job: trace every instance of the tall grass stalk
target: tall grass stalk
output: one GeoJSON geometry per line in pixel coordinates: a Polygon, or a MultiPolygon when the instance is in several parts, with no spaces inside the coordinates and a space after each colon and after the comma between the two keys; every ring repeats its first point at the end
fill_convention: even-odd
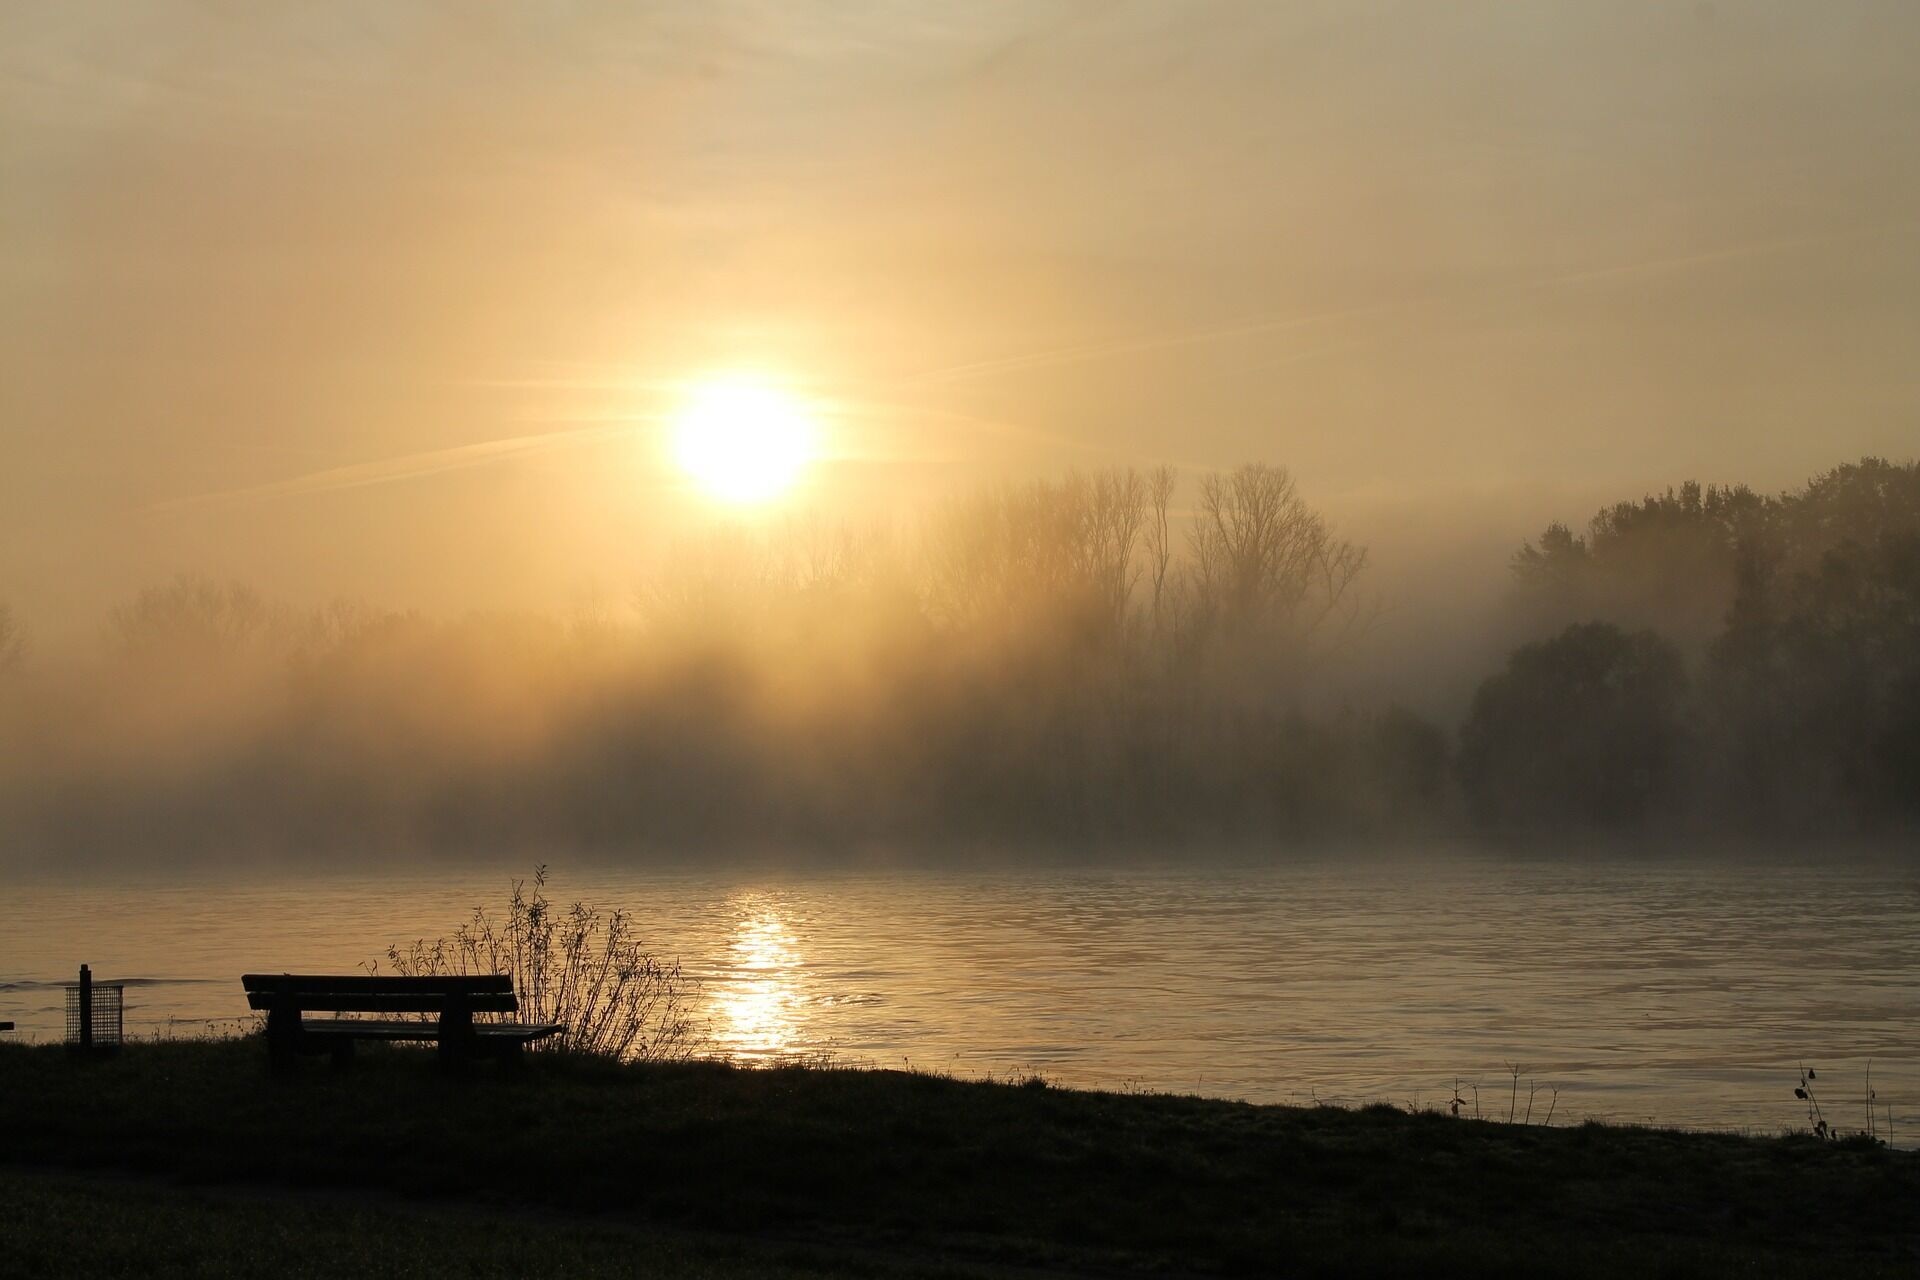
{"type": "Polygon", "coordinates": [[[1809,1126],[1816,1137],[1827,1139],[1835,1137],[1835,1133],[1825,1120],[1816,1096],[1814,1082],[1817,1078],[1817,1071],[1802,1065],[1799,1085],[1794,1091],[1796,1097],[1806,1102],[1809,1126]]]}

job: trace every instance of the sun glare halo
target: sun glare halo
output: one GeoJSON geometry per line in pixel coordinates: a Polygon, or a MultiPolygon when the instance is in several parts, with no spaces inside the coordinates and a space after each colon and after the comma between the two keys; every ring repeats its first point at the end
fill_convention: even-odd
{"type": "Polygon", "coordinates": [[[803,403],[775,386],[743,378],[715,378],[693,385],[675,417],[673,427],[674,458],[681,469],[711,496],[727,502],[744,504],[769,500],[790,488],[815,455],[816,435],[813,422],[803,403]]]}

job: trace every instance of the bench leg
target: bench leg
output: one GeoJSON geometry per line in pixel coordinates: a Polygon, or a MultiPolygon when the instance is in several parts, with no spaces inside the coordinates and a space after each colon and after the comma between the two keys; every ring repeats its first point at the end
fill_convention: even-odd
{"type": "Polygon", "coordinates": [[[444,1069],[455,1071],[462,1069],[481,1047],[475,1042],[472,1013],[462,996],[452,995],[442,1010],[438,1025],[438,1050],[441,1064],[444,1069]]]}
{"type": "Polygon", "coordinates": [[[456,1035],[442,1035],[437,1042],[437,1054],[440,1067],[445,1071],[452,1073],[459,1073],[465,1070],[472,1055],[468,1051],[468,1046],[464,1038],[456,1035]]]}
{"type": "Polygon", "coordinates": [[[298,1053],[301,1029],[299,1012],[276,1007],[269,1013],[265,1035],[269,1052],[270,1071],[275,1074],[284,1074],[292,1070],[298,1053]]]}

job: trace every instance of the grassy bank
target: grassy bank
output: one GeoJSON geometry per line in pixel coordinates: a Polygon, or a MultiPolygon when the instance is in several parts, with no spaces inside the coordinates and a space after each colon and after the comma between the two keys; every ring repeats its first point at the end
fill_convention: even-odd
{"type": "Polygon", "coordinates": [[[0,1275],[43,1277],[202,1277],[206,1276],[321,1277],[622,1277],[634,1280],[817,1280],[833,1277],[912,1277],[927,1280],[993,1280],[1008,1273],[904,1254],[790,1242],[746,1239],[458,1202],[370,1203],[368,1197],[324,1192],[186,1187],[146,1180],[0,1169],[0,1275]]]}
{"type": "MultiPolygon", "coordinates": [[[[621,1068],[535,1059],[520,1071],[445,1078],[421,1052],[369,1053],[347,1074],[315,1065],[289,1078],[270,1078],[257,1042],[133,1045],[115,1058],[79,1062],[55,1047],[0,1046],[0,1138],[7,1202],[46,1201],[35,1221],[78,1220],[107,1205],[123,1241],[197,1226],[211,1250],[272,1240],[324,1249],[341,1215],[372,1214],[406,1224],[381,1233],[484,1275],[544,1255],[526,1242],[551,1241],[556,1271],[635,1270],[640,1274],[973,1273],[976,1269],[1204,1274],[1619,1274],[1910,1275],[1920,1258],[1920,1156],[1868,1146],[1601,1127],[1527,1128],[1373,1109],[1259,1107],[1190,1098],[1108,1095],[968,1082],[893,1072],[799,1069],[749,1071],[702,1063],[621,1068]],[[522,1251],[509,1256],[457,1222],[477,1208],[522,1251]],[[47,1179],[50,1168],[114,1176],[47,1179]],[[275,1232],[250,1227],[250,1214],[268,1215],[275,1232]]],[[[409,1270],[366,1261],[343,1270],[409,1270]]]]}

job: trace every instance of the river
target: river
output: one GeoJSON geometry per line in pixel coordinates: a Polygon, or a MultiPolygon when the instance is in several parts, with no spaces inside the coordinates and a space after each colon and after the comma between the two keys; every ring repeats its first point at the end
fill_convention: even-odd
{"type": "MultiPolygon", "coordinates": [[[[1039,1073],[1062,1084],[1195,1093],[1268,1102],[1447,1104],[1457,1081],[1467,1110],[1505,1119],[1510,1107],[1562,1125],[1586,1118],[1772,1132],[1808,1120],[1793,1092],[1802,1063],[1817,1069],[1819,1102],[1842,1128],[1866,1128],[1867,1075],[1903,1146],[1920,1137],[1920,877],[1916,868],[1414,859],[1253,869],[782,873],[557,870],[550,895],[629,909],[658,954],[680,958],[701,984],[700,1015],[713,1052],[750,1062],[800,1057],[981,1076],[1039,1073]]],[[[504,907],[506,872],[464,869],[349,877],[32,880],[7,887],[0,925],[0,1012],[27,1041],[61,1036],[65,982],[87,961],[100,982],[125,982],[128,1035],[192,1034],[245,1018],[242,971],[356,971],[392,943],[449,933],[478,902],[504,907]]]]}

